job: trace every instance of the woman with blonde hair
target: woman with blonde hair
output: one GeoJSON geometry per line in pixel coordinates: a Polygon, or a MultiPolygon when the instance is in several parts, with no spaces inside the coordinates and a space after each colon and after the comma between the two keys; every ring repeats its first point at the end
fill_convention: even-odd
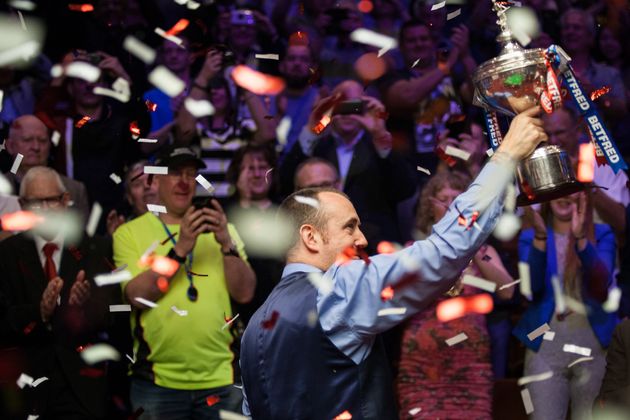
{"type": "MultiPolygon", "coordinates": [[[[453,288],[444,296],[432,305],[408,320],[404,327],[400,361],[396,384],[401,418],[413,418],[414,409],[421,408],[424,418],[491,418],[493,374],[490,359],[490,340],[484,315],[468,314],[458,319],[443,323],[437,320],[435,312],[438,302],[453,296],[471,296],[482,291],[471,286],[462,284],[461,280],[465,274],[481,277],[499,286],[513,282],[495,249],[486,245],[478,251],[453,288]],[[449,347],[446,340],[464,332],[468,338],[462,342],[449,347]]],[[[418,208],[416,227],[421,235],[428,236],[432,225],[437,222],[449,211],[458,211],[449,207],[454,198],[466,189],[470,181],[464,174],[453,172],[443,172],[433,176],[424,187],[418,208]]],[[[512,296],[513,287],[497,291],[499,298],[508,299],[512,296]]],[[[467,227],[454,226],[463,229],[467,227]]]]}
{"type": "Polygon", "coordinates": [[[583,192],[542,204],[540,214],[532,209],[527,210],[526,216],[530,218],[533,228],[523,231],[519,239],[519,259],[530,265],[531,303],[513,332],[527,346],[524,376],[552,372],[552,376],[544,381],[533,382],[528,385],[534,408],[532,419],[565,419],[569,403],[573,419],[591,419],[592,404],[598,392],[605,369],[605,349],[610,342],[617,319],[615,314],[604,311],[603,306],[611,283],[615,257],[615,237],[609,225],[593,224],[593,213],[589,196],[583,192]],[[532,331],[547,324],[553,334],[531,336],[532,331]]]}

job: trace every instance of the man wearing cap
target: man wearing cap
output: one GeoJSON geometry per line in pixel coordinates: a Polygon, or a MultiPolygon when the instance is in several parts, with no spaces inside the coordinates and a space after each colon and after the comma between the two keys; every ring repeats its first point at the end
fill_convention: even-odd
{"type": "Polygon", "coordinates": [[[169,169],[167,175],[156,175],[153,181],[157,184],[159,204],[165,206],[165,212],[147,213],[119,227],[113,235],[114,259],[118,267],[124,267],[134,277],[123,285],[123,294],[132,308],[131,321],[135,361],[131,366],[131,401],[134,409],[144,408],[143,418],[204,418],[217,414],[219,409],[239,411],[240,391],[232,386],[234,377],[232,363],[234,356],[230,349],[233,338],[225,323],[232,317],[230,299],[246,304],[252,298],[256,281],[243,250],[243,243],[217,201],[213,199],[203,209],[192,206],[197,170],[205,166],[188,147],[172,147],[167,149],[156,164],[169,169]],[[158,268],[159,259],[150,257],[153,250],[155,256],[167,256],[177,270],[168,272],[158,268]]]}

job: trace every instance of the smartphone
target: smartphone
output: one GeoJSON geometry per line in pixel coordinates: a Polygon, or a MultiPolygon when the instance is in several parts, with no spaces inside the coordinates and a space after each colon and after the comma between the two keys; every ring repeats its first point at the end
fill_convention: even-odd
{"type": "Polygon", "coordinates": [[[201,196],[196,196],[198,197],[194,197],[192,201],[192,205],[197,209],[208,208],[212,208],[211,202],[212,198],[213,197],[201,196]]]}
{"type": "Polygon", "coordinates": [[[232,10],[231,15],[230,23],[233,25],[248,25],[250,26],[255,25],[255,18],[253,12],[250,10],[232,10]]]}
{"type": "Polygon", "coordinates": [[[333,110],[333,115],[363,115],[365,112],[365,101],[358,99],[348,100],[340,102],[333,110]]]}
{"type": "Polygon", "coordinates": [[[471,130],[470,129],[470,123],[464,114],[456,114],[449,117],[445,124],[445,128],[449,130],[449,134],[448,137],[459,140],[459,135],[464,133],[469,134],[471,130]]]}

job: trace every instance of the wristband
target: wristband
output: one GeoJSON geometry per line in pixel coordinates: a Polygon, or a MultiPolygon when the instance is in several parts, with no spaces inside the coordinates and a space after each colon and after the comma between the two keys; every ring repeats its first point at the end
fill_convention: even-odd
{"type": "Polygon", "coordinates": [[[186,260],[186,257],[181,257],[178,255],[176,253],[173,247],[172,249],[168,252],[167,257],[176,261],[180,264],[184,264],[186,260]]]}
{"type": "Polygon", "coordinates": [[[225,256],[233,256],[237,258],[240,258],[240,255],[234,246],[231,246],[228,251],[225,251],[221,250],[222,254],[225,256]]]}

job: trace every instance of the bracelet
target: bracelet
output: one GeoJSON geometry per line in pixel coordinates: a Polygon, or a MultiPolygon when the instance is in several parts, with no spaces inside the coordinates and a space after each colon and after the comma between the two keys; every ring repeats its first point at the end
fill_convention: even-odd
{"type": "Polygon", "coordinates": [[[539,236],[535,235],[534,238],[538,240],[545,241],[547,240],[547,236],[539,236]]]}
{"type": "Polygon", "coordinates": [[[237,258],[240,258],[240,255],[234,246],[231,246],[228,251],[225,251],[221,250],[222,254],[225,256],[233,256],[237,258]]]}
{"type": "Polygon", "coordinates": [[[176,253],[173,247],[172,249],[168,252],[167,257],[176,261],[180,264],[182,264],[186,262],[186,257],[181,257],[178,255],[176,253]]]}

